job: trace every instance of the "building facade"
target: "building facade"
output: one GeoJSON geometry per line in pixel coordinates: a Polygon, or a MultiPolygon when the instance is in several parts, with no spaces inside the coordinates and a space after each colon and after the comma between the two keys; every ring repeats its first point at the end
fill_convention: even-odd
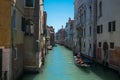
{"type": "MultiPolygon", "coordinates": [[[[43,13],[43,57],[42,55],[43,59],[44,59],[46,54],[47,54],[47,28],[46,30],[47,24],[47,12],[45,10],[43,13]]],[[[43,61],[44,61],[44,60],[43,60],[43,61]]]]}
{"type": "Polygon", "coordinates": [[[40,68],[42,64],[42,49],[43,45],[42,47],[43,39],[43,0],[25,0],[24,9],[25,19],[26,23],[25,30],[25,40],[24,38],[25,45],[24,43],[25,47],[24,60],[24,69],[26,70],[35,71],[39,71],[40,68]]]}
{"type": "Polygon", "coordinates": [[[43,0],[6,0],[8,1],[1,0],[0,3],[0,7],[4,8],[0,10],[0,49],[0,79],[11,80],[16,80],[23,74],[23,70],[32,71],[39,71],[40,68],[42,63],[42,58],[43,50],[42,52],[43,46],[42,44],[44,40],[43,33],[43,11],[43,0]]]}
{"type": "Polygon", "coordinates": [[[63,29],[63,25],[62,28],[58,30],[58,31],[55,35],[56,39],[56,43],[66,46],[66,45],[65,41],[66,43],[65,38],[66,33],[64,27],[63,29]]]}
{"type": "Polygon", "coordinates": [[[54,46],[55,44],[55,35],[53,26],[47,26],[47,46],[54,46]]]}
{"type": "Polygon", "coordinates": [[[96,52],[94,52],[96,48],[95,46],[96,42],[95,44],[96,39],[95,36],[96,36],[95,33],[96,35],[95,28],[95,22],[96,24],[95,19],[95,15],[94,15],[96,7],[95,9],[95,0],[75,0],[74,5],[75,5],[74,10],[75,10],[74,13],[75,17],[74,15],[75,23],[75,27],[77,31],[77,37],[76,41],[77,45],[76,44],[77,51],[79,51],[84,55],[90,58],[93,58],[95,53],[96,52]]]}
{"type": "Polygon", "coordinates": [[[72,19],[70,18],[69,18],[67,23],[66,21],[65,32],[65,43],[64,43],[66,47],[70,48],[71,50],[73,47],[73,36],[74,24],[74,20],[70,20],[72,19]]]}
{"type": "Polygon", "coordinates": [[[0,12],[0,79],[4,79],[5,78],[4,74],[5,75],[7,76],[7,80],[10,80],[12,68],[12,66],[10,65],[13,65],[9,63],[11,62],[12,64],[12,60],[11,55],[12,57],[11,48],[11,3],[10,5],[11,1],[10,0],[4,1],[6,0],[0,0],[0,7],[5,9],[1,9],[0,12]]]}
{"type": "Polygon", "coordinates": [[[119,41],[120,41],[119,35],[120,29],[119,24],[120,26],[120,17],[119,19],[120,15],[119,16],[120,12],[120,9],[118,8],[120,3],[120,1],[118,0],[97,0],[97,53],[96,55],[98,62],[102,63],[105,62],[103,63],[108,63],[110,68],[111,66],[114,69],[119,70],[120,68],[120,61],[119,63],[120,57],[120,45],[119,41]],[[114,6],[111,6],[112,5],[114,6]]]}
{"type": "Polygon", "coordinates": [[[2,65],[1,65],[2,67],[0,71],[1,71],[1,75],[0,78],[7,80],[15,80],[19,78],[23,73],[23,61],[24,45],[24,32],[22,30],[23,24],[24,10],[23,6],[24,0],[6,0],[8,1],[1,0],[0,4],[1,8],[2,6],[3,8],[0,12],[1,19],[0,20],[1,29],[0,29],[1,31],[0,36],[0,40],[1,38],[0,43],[1,49],[0,49],[2,56],[1,61],[2,59],[2,65]]]}
{"type": "Polygon", "coordinates": [[[11,11],[11,24],[12,22],[11,27],[11,41],[12,55],[13,53],[12,58],[12,76],[13,80],[15,80],[19,78],[23,73],[23,61],[24,47],[24,33],[23,29],[24,25],[24,4],[23,6],[24,0],[12,0],[11,11]]]}

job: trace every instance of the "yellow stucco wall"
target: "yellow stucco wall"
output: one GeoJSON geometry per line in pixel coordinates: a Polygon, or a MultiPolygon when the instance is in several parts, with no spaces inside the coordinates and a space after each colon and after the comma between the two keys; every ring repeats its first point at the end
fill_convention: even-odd
{"type": "Polygon", "coordinates": [[[10,39],[11,41],[10,35],[11,31],[10,33],[11,21],[11,14],[10,10],[11,10],[10,4],[10,0],[0,0],[0,9],[1,7],[0,12],[0,46],[10,46],[10,39]]]}

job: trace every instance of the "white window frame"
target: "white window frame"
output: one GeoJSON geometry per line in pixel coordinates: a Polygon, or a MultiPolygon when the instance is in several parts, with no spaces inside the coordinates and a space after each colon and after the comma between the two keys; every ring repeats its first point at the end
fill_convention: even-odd
{"type": "Polygon", "coordinates": [[[33,2],[33,7],[30,7],[26,6],[26,0],[24,0],[24,7],[27,8],[35,8],[35,0],[33,2]]]}
{"type": "Polygon", "coordinates": [[[17,52],[17,48],[15,48],[14,51],[14,60],[17,60],[18,53],[17,52]]]}

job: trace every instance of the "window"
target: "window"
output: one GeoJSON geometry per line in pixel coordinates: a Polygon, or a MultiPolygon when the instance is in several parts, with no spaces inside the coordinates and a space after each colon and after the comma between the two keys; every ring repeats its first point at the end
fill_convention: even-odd
{"type": "Polygon", "coordinates": [[[16,10],[13,11],[12,20],[12,28],[15,29],[16,27],[16,10]]]}
{"type": "Polygon", "coordinates": [[[99,17],[103,16],[102,15],[102,2],[100,0],[99,5],[99,17]]]}
{"type": "Polygon", "coordinates": [[[89,44],[89,48],[91,49],[91,44],[89,44]]]}
{"type": "Polygon", "coordinates": [[[90,11],[90,21],[91,23],[92,14],[92,10],[91,6],[89,7],[90,11]]]}
{"type": "Polygon", "coordinates": [[[111,32],[116,30],[116,22],[114,21],[110,22],[108,24],[108,32],[111,32]]]}
{"type": "Polygon", "coordinates": [[[25,20],[25,18],[23,16],[21,19],[21,29],[24,33],[26,27],[25,20]]]}
{"type": "Polygon", "coordinates": [[[108,31],[111,32],[111,22],[109,22],[108,25],[108,31]]]}
{"type": "Polygon", "coordinates": [[[91,35],[91,25],[90,27],[90,37],[91,35]]]}
{"type": "Polygon", "coordinates": [[[25,0],[25,7],[34,7],[34,0],[25,0]]]}
{"type": "Polygon", "coordinates": [[[115,31],[116,23],[114,20],[112,23],[112,30],[115,31]]]}
{"type": "Polygon", "coordinates": [[[86,11],[84,11],[84,23],[86,23],[86,11]]]}
{"type": "Polygon", "coordinates": [[[102,45],[100,41],[99,43],[99,47],[100,49],[102,45]]]}
{"type": "Polygon", "coordinates": [[[98,34],[103,32],[103,25],[98,25],[97,28],[97,32],[98,34]]]}
{"type": "Polygon", "coordinates": [[[26,22],[25,35],[33,35],[34,33],[34,27],[33,23],[31,19],[28,19],[26,22]]]}
{"type": "Polygon", "coordinates": [[[110,48],[113,49],[114,49],[114,42],[110,42],[110,48]]]}
{"type": "Polygon", "coordinates": [[[97,26],[97,31],[98,35],[100,32],[100,28],[101,27],[97,26]]]}
{"type": "Polygon", "coordinates": [[[85,47],[85,41],[84,43],[84,49],[85,47]]]}
{"type": "Polygon", "coordinates": [[[17,60],[17,48],[15,48],[14,51],[14,60],[17,60]]]}
{"type": "Polygon", "coordinates": [[[86,36],[86,32],[85,31],[86,31],[84,27],[84,37],[86,36]]]}

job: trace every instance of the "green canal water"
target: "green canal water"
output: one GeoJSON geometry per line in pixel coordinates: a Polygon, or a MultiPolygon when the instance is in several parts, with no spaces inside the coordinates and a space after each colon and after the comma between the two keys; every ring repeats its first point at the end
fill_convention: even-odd
{"type": "Polygon", "coordinates": [[[72,51],[69,50],[62,46],[58,45],[56,46],[58,47],[54,47],[53,50],[49,51],[46,57],[45,65],[43,67],[40,73],[36,74],[26,74],[24,75],[22,80],[120,80],[120,78],[119,78],[117,73],[113,71],[108,69],[106,70],[102,69],[104,68],[98,65],[94,66],[93,66],[89,68],[83,68],[77,67],[74,63],[73,58],[72,51]]]}

